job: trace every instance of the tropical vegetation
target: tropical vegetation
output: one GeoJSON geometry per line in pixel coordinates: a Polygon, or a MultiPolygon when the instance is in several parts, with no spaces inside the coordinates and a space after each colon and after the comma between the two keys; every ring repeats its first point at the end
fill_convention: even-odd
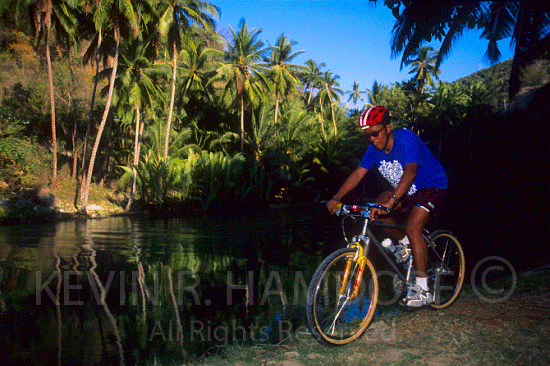
{"type": "Polygon", "coordinates": [[[215,28],[220,9],[213,3],[191,0],[22,1],[9,0],[0,5],[0,187],[4,196],[45,182],[32,178],[38,168],[52,170],[48,184],[55,194],[58,172],[66,168],[79,187],[74,206],[85,214],[91,185],[110,185],[127,194],[126,209],[140,207],[158,211],[217,210],[282,202],[312,202],[326,199],[353,168],[367,145],[354,124],[360,110],[374,104],[386,104],[392,112],[394,128],[408,128],[422,135],[439,158],[446,160],[445,150],[461,156],[465,162],[447,167],[456,183],[471,169],[475,158],[472,140],[460,140],[466,126],[498,118],[509,100],[507,78],[510,74],[510,94],[517,93],[519,79],[526,85],[540,85],[548,81],[543,66],[529,73],[528,62],[542,57],[547,43],[548,12],[534,13],[528,2],[453,2],[441,7],[418,7],[418,2],[400,1],[386,2],[396,17],[393,45],[394,54],[403,54],[402,64],[410,69],[411,79],[386,85],[374,83],[370,89],[354,84],[352,91],[342,91],[337,74],[323,63],[309,59],[303,65],[295,64],[295,57],[307,51],[296,49],[297,42],[283,34],[272,44],[261,39],[262,29],[250,29],[244,19],[223,36],[215,28]],[[480,27],[489,41],[489,58],[494,61],[499,57],[494,42],[511,35],[517,44],[516,57],[485,71],[492,75],[449,83],[438,81],[439,69],[454,40],[467,28],[480,27]],[[439,51],[422,43],[433,38],[444,39],[439,51]],[[341,99],[353,102],[354,109],[347,109],[341,99]],[[526,23],[528,34],[522,33],[526,23]],[[441,19],[437,24],[428,20],[441,19]]]}

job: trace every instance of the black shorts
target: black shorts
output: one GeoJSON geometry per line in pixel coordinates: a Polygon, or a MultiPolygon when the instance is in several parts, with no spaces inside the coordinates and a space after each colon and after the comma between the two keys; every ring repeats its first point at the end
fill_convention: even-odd
{"type": "Polygon", "coordinates": [[[435,217],[439,215],[443,206],[444,201],[446,193],[446,190],[428,187],[418,191],[412,195],[408,196],[401,197],[402,209],[409,208],[416,205],[424,209],[429,213],[431,217],[435,217]]]}

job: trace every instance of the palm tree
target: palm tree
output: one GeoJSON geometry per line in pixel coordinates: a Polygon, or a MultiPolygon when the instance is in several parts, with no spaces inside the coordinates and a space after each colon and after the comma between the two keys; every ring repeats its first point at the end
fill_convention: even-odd
{"type": "Polygon", "coordinates": [[[478,81],[476,82],[472,82],[467,85],[466,93],[469,97],[468,106],[472,106],[487,105],[489,104],[489,94],[485,85],[478,81]]]}
{"type": "Polygon", "coordinates": [[[500,55],[497,42],[511,36],[511,44],[515,45],[514,58],[510,74],[509,89],[510,97],[514,96],[519,89],[522,69],[533,61],[547,54],[550,50],[550,34],[548,30],[550,25],[550,3],[539,1],[471,1],[455,2],[427,1],[387,2],[387,6],[391,8],[396,19],[392,32],[392,58],[402,53],[401,65],[405,64],[415,55],[422,44],[431,42],[434,38],[443,39],[437,57],[436,68],[449,53],[454,42],[468,29],[478,28],[483,30],[480,37],[489,41],[485,57],[493,64],[499,61],[500,55]]]}
{"type": "Polygon", "coordinates": [[[319,138],[319,131],[313,128],[316,122],[315,116],[307,112],[301,101],[297,100],[288,101],[282,105],[281,117],[284,128],[280,129],[277,136],[278,140],[278,144],[283,152],[293,160],[298,161],[303,156],[305,152],[309,151],[311,142],[319,138]]]}
{"type": "Polygon", "coordinates": [[[379,99],[379,95],[382,89],[380,84],[375,80],[373,83],[373,85],[371,90],[367,89],[368,100],[370,105],[374,106],[375,105],[382,104],[377,100],[379,99]]]}
{"type": "Polygon", "coordinates": [[[357,82],[354,82],[352,90],[347,92],[348,93],[350,93],[350,95],[347,101],[353,100],[354,105],[357,106],[357,102],[360,98],[361,102],[363,99],[361,96],[364,92],[360,90],[359,85],[357,82]]]}
{"type": "Polygon", "coordinates": [[[292,46],[296,44],[296,41],[291,41],[282,34],[281,34],[277,41],[275,46],[270,46],[271,52],[270,57],[263,60],[268,63],[270,67],[266,75],[272,80],[276,100],[274,122],[277,123],[278,117],[279,104],[282,98],[284,98],[297,88],[297,85],[301,84],[297,76],[298,73],[302,67],[298,65],[291,64],[291,61],[297,56],[306,51],[302,50],[292,53],[292,46]]]}
{"type": "MultiPolygon", "coordinates": [[[[142,111],[150,112],[153,106],[158,106],[162,107],[164,103],[164,97],[155,78],[161,75],[161,71],[159,65],[155,65],[153,62],[156,51],[151,40],[141,41],[134,39],[123,44],[115,82],[115,91],[118,96],[119,103],[126,103],[132,107],[136,125],[135,129],[134,146],[134,158],[132,167],[133,179],[130,196],[126,209],[129,209],[132,204],[136,189],[137,177],[136,167],[138,166],[143,129],[144,125],[141,121],[142,111]]],[[[101,74],[109,75],[112,70],[106,69],[101,74]]]]}
{"type": "Polygon", "coordinates": [[[236,101],[240,107],[240,124],[241,152],[244,148],[244,117],[245,105],[257,105],[260,98],[264,98],[264,92],[260,86],[268,87],[268,83],[264,74],[265,68],[258,63],[266,50],[263,45],[257,38],[262,29],[253,29],[249,31],[245,20],[241,19],[239,23],[239,29],[237,34],[230,25],[232,38],[225,53],[224,64],[218,70],[219,75],[227,80],[223,94],[224,98],[233,93],[236,95],[236,101]]]}
{"type": "Polygon", "coordinates": [[[135,1],[127,0],[105,0],[97,3],[94,15],[94,22],[97,30],[106,29],[108,25],[112,27],[112,33],[115,43],[114,56],[111,74],[109,78],[109,89],[105,107],[95,140],[90,159],[89,164],[81,193],[81,207],[79,211],[85,215],[95,160],[101,138],[110,110],[118,64],[120,42],[123,34],[130,30],[135,39],[138,35],[139,31],[138,22],[138,15],[135,10],[135,1]]]}
{"type": "Polygon", "coordinates": [[[78,8],[67,8],[67,13],[72,19],[71,29],[67,32],[60,33],[61,43],[65,44],[68,58],[68,62],[71,78],[71,90],[69,94],[69,104],[72,103],[73,121],[72,146],[73,157],[72,172],[72,178],[76,180],[78,169],[78,158],[77,135],[78,127],[77,108],[78,110],[76,93],[77,87],[75,77],[73,57],[73,47],[75,54],[79,52],[81,43],[81,37],[78,33],[78,17],[79,13],[78,8]]]}
{"type": "MultiPolygon", "coordinates": [[[[85,183],[86,176],[85,171],[88,149],[88,144],[90,136],[96,92],[99,79],[97,75],[99,72],[99,64],[102,56],[105,56],[106,52],[106,47],[102,45],[102,31],[101,26],[96,32],[94,21],[85,15],[80,25],[83,29],[84,36],[90,32],[90,28],[94,28],[95,33],[91,42],[83,56],[83,60],[84,64],[91,63],[93,59],[95,62],[95,72],[96,76],[94,79],[94,84],[90,104],[90,109],[84,141],[82,161],[82,187],[85,183]]],[[[88,1],[86,1],[84,6],[85,8],[84,12],[87,16],[88,1]]],[[[93,1],[93,5],[97,5],[100,0],[90,0],[93,1]]]]}
{"type": "Polygon", "coordinates": [[[52,188],[55,189],[57,178],[57,148],[56,127],[55,96],[53,80],[53,74],[50,51],[50,31],[55,30],[59,39],[62,34],[69,34],[74,32],[75,27],[74,18],[69,14],[67,5],[61,0],[38,0],[29,2],[28,8],[33,28],[37,37],[37,45],[43,37],[45,46],[45,54],[49,86],[51,123],[52,139],[52,188]]]}
{"type": "Polygon", "coordinates": [[[432,47],[424,46],[419,49],[418,56],[415,60],[409,62],[412,68],[409,74],[416,73],[413,79],[416,80],[417,86],[421,94],[424,94],[426,86],[435,87],[435,83],[432,76],[434,76],[437,80],[438,75],[441,71],[435,66],[437,59],[437,52],[432,47]]]}
{"type": "Polygon", "coordinates": [[[334,128],[334,133],[337,133],[336,120],[335,116],[334,101],[340,102],[338,94],[342,95],[343,91],[339,88],[339,84],[337,81],[339,78],[338,74],[333,76],[331,70],[327,71],[320,77],[318,79],[322,88],[318,94],[319,100],[322,108],[323,103],[328,99],[330,106],[331,110],[331,114],[334,128]]]}
{"type": "Polygon", "coordinates": [[[207,42],[193,37],[187,37],[186,41],[180,54],[182,59],[179,66],[179,72],[181,76],[180,88],[178,94],[181,98],[185,97],[189,100],[199,103],[209,96],[207,85],[209,80],[216,75],[215,68],[219,66],[219,62],[212,62],[212,56],[219,54],[223,54],[221,51],[207,47],[207,42]]]}
{"type": "Polygon", "coordinates": [[[175,98],[177,67],[177,56],[182,44],[182,32],[188,31],[191,24],[197,24],[209,29],[213,29],[215,22],[210,13],[218,18],[220,12],[219,7],[202,1],[190,0],[181,1],[177,0],[166,0],[163,2],[164,10],[160,16],[159,27],[159,31],[167,40],[171,46],[169,50],[172,57],[172,74],[170,103],[166,128],[164,148],[164,160],[166,161],[168,153],[168,148],[170,131],[175,98]]]}
{"type": "Polygon", "coordinates": [[[305,63],[306,64],[305,73],[303,80],[304,88],[304,92],[306,92],[309,86],[309,92],[307,101],[306,105],[309,105],[313,93],[314,85],[315,87],[315,82],[321,74],[321,68],[326,67],[325,63],[318,63],[312,59],[308,59],[305,63]]]}
{"type": "Polygon", "coordinates": [[[440,82],[436,91],[429,102],[431,106],[430,115],[430,121],[432,125],[430,129],[432,134],[439,133],[437,140],[438,144],[435,153],[438,158],[441,156],[443,144],[453,129],[455,127],[463,121],[469,97],[465,93],[465,89],[455,83],[451,84],[450,83],[440,82]]]}

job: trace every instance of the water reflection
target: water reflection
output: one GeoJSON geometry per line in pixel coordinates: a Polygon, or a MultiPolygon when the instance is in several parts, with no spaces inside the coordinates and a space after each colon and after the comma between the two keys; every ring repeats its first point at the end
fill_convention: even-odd
{"type": "Polygon", "coordinates": [[[0,228],[0,364],[63,365],[67,364],[98,365],[152,364],[156,361],[167,364],[218,351],[220,346],[231,344],[277,343],[305,332],[304,308],[307,283],[320,260],[332,248],[326,244],[338,237],[337,226],[322,209],[309,208],[297,211],[284,210],[236,216],[188,220],[176,219],[149,220],[125,217],[60,223],[55,225],[17,226],[0,228]]]}

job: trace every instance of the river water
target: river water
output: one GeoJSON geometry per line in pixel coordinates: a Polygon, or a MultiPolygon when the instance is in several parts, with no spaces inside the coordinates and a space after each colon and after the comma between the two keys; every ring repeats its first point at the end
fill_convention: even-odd
{"type": "Polygon", "coordinates": [[[326,254],[342,244],[338,222],[321,207],[307,207],[244,214],[194,218],[150,218],[124,217],[64,222],[53,224],[0,227],[0,365],[163,365],[180,364],[187,358],[217,353],[228,345],[274,344],[295,337],[308,337],[304,309],[306,290],[314,270],[326,254]]]}

